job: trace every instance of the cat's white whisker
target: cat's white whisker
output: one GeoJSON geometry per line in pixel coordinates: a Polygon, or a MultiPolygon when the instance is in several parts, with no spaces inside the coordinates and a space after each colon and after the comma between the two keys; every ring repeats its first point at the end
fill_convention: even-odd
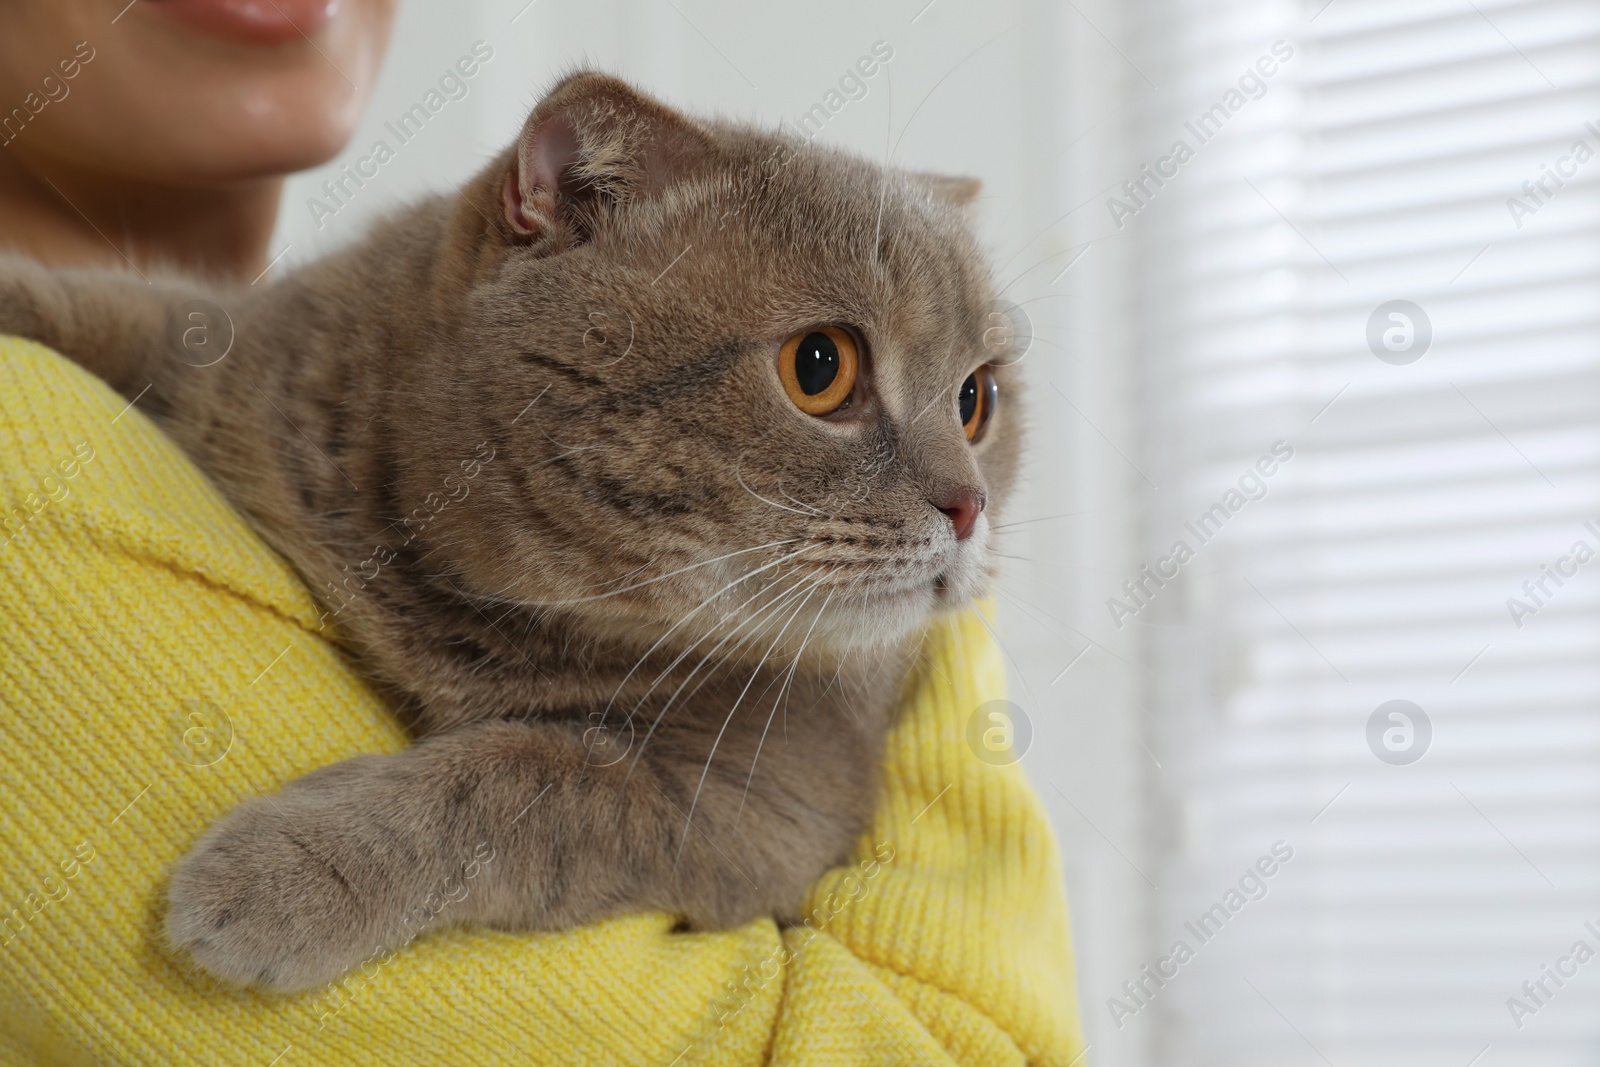
{"type": "MultiPolygon", "coordinates": [[[[778,503],[769,499],[754,491],[743,479],[742,471],[745,455],[749,452],[748,448],[737,458],[734,469],[734,476],[737,482],[745,491],[758,500],[774,508],[810,517],[818,517],[824,514],[812,507],[790,497],[793,502],[808,510],[799,510],[778,503]]],[[[786,497],[790,496],[779,487],[786,497]]]]}
{"type": "Polygon", "coordinates": [[[797,506],[806,510],[815,517],[827,517],[827,512],[815,506],[802,501],[796,498],[785,490],[779,489],[784,497],[797,506]]]}
{"type": "Polygon", "coordinates": [[[954,407],[954,397],[945,397],[936,395],[911,421],[913,423],[919,422],[929,411],[942,401],[951,402],[954,407]]]}
{"type": "Polygon", "coordinates": [[[813,582],[805,596],[790,613],[752,671],[749,679],[732,704],[711,746],[685,819],[685,830],[674,860],[674,866],[681,859],[683,844],[687,841],[693,815],[695,811],[713,760],[729,725],[772,652],[781,641],[783,636],[816,591],[817,583],[813,582]]]}
{"type": "Polygon", "coordinates": [[[589,445],[569,445],[559,441],[552,437],[541,428],[539,432],[551,443],[564,450],[568,454],[579,452],[596,450],[606,448],[606,444],[600,443],[589,445]]]}
{"type": "MultiPolygon", "coordinates": [[[[766,586],[759,589],[744,600],[730,608],[699,637],[684,649],[669,663],[659,671],[624,720],[623,726],[630,726],[633,719],[650,695],[661,682],[699,647],[702,642],[715,635],[718,629],[729,619],[741,613],[747,605],[769,592],[771,586],[766,586]]],[[[660,646],[673,631],[669,630],[634,666],[616,688],[611,699],[602,715],[602,722],[608,717],[611,709],[626,683],[654,650],[660,646]]],[[[746,624],[752,621],[756,616],[747,616],[746,620],[730,634],[724,638],[724,642],[746,624]]],[[[719,591],[696,608],[696,612],[712,600],[721,595],[719,591]]],[[[700,666],[704,665],[705,659],[722,646],[720,642],[707,656],[702,658],[700,666]]],[[[687,617],[677,624],[687,621],[687,617]]]]}
{"type": "Polygon", "coordinates": [[[804,583],[804,577],[798,578],[780,590],[774,591],[774,587],[788,580],[789,575],[785,573],[724,614],[715,625],[693,643],[660,672],[638,702],[630,716],[638,711],[651,691],[699,647],[700,643],[714,636],[719,628],[729,619],[742,614],[740,621],[707,652],[669,700],[668,705],[682,692],[683,686],[693,679],[712,657],[732,639],[739,638],[701,683],[702,685],[749,641],[758,637],[760,624],[782,607],[804,583]],[[744,612],[745,606],[770,593],[773,598],[764,606],[749,612],[744,612]],[[746,629],[748,634],[738,637],[746,629]]]}
{"type": "MultiPolygon", "coordinates": [[[[693,688],[688,690],[677,702],[681,705],[693,699],[700,690],[718,676],[740,652],[761,636],[762,632],[760,625],[751,627],[747,634],[728,648],[700,678],[693,688]]],[[[785,590],[785,595],[782,599],[785,604],[810,588],[803,576],[785,590]]],[[[773,613],[758,621],[767,621],[773,613]]],[[[775,601],[773,606],[783,606],[775,601]]]]}
{"type": "Polygon", "coordinates": [[[1063,513],[1049,516],[1045,516],[999,524],[991,524],[990,530],[996,533],[1010,530],[1016,527],[1065,518],[1085,515],[1089,512],[1081,512],[1063,513]]]}
{"type": "MultiPolygon", "coordinates": [[[[830,591],[813,618],[811,626],[802,640],[765,724],[757,744],[747,779],[733,823],[738,824],[745,806],[764,744],[779,705],[784,699],[815,627],[825,613],[835,591],[830,591]]],[[[814,584],[812,592],[816,589],[814,584]]]]}
{"type": "MultiPolygon", "coordinates": [[[[657,714],[634,756],[629,772],[630,776],[659,725],[689,684],[717,651],[737,634],[746,629],[751,631],[740,641],[740,645],[759,636],[758,623],[773,615],[802,590],[805,582],[801,579],[792,584],[758,613],[746,618],[702,657],[700,662],[689,673],[667,700],[657,714]]],[[[648,690],[629,715],[629,722],[648,696],[648,690]]],[[[720,666],[706,676],[711,677],[720,666]]],[[[737,651],[738,645],[729,652],[737,651]]]]}
{"type": "Polygon", "coordinates": [[[796,542],[802,538],[789,538],[750,548],[737,550],[714,558],[698,562],[626,587],[590,596],[559,600],[537,601],[527,600],[518,602],[521,606],[556,607],[587,603],[612,597],[663,581],[682,573],[719,562],[732,557],[796,542]]]}
{"type": "Polygon", "coordinates": [[[758,500],[774,508],[805,516],[808,512],[781,504],[771,500],[754,491],[743,479],[742,473],[736,470],[735,475],[737,482],[745,491],[758,500]]]}
{"type": "MultiPolygon", "coordinates": [[[[764,571],[815,547],[814,545],[809,545],[785,555],[759,568],[747,572],[739,578],[727,584],[703,600],[694,608],[683,616],[662,634],[638,660],[620,682],[602,716],[602,723],[609,712],[622,688],[644,662],[681,627],[707,606],[735,586],[764,571]]],[[[723,621],[746,604],[760,595],[760,590],[719,620],[716,626],[720,626],[723,621]]],[[[686,650],[674,663],[664,670],[651,685],[651,690],[686,654],[690,651],[686,650]]],[[[691,651],[699,642],[690,645],[691,651]]],[[[715,632],[715,625],[710,632],[715,632]]],[[[792,543],[792,540],[782,543],[792,543]]]]}

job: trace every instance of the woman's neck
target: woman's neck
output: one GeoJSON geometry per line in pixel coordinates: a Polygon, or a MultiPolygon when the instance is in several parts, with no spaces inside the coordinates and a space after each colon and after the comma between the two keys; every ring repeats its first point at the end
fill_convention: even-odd
{"type": "Polygon", "coordinates": [[[249,282],[269,264],[268,246],[276,220],[283,180],[269,178],[210,188],[191,188],[134,183],[119,177],[20,156],[0,146],[0,247],[24,253],[50,266],[99,265],[177,270],[249,282]]]}

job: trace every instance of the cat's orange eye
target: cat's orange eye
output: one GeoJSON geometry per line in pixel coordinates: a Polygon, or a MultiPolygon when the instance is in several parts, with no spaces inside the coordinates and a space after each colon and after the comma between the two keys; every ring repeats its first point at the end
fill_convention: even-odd
{"type": "Polygon", "coordinates": [[[778,359],[778,371],[788,397],[801,411],[814,416],[827,415],[838,409],[851,395],[858,375],[860,362],[856,342],[850,333],[837,327],[823,326],[794,335],[782,345],[778,359]]]}
{"type": "Polygon", "coordinates": [[[964,380],[958,393],[958,409],[967,441],[975,443],[981,436],[993,415],[997,399],[997,388],[992,370],[988,365],[979,368],[964,380]]]}

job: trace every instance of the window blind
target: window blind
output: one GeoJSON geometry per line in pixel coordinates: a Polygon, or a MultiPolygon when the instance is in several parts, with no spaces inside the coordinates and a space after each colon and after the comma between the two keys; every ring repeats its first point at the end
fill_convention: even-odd
{"type": "Polygon", "coordinates": [[[1600,6],[1564,0],[1314,0],[1304,5],[1244,0],[1143,0],[1130,53],[1155,87],[1138,82],[1140,157],[1107,193],[1105,232],[1131,244],[1141,298],[1142,468],[1147,474],[1140,570],[1106,582],[1106,626],[1135,629],[1149,665],[1158,893],[1146,964],[1117,988],[1084,989],[1084,1004],[1114,1036],[1145,1027],[1161,1064],[1495,1067],[1592,1064],[1600,1044],[1600,242],[1600,6]]]}

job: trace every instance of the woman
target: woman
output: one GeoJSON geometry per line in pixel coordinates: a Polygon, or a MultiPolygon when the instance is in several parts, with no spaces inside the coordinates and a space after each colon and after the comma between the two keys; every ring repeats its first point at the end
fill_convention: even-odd
{"type": "Polygon", "coordinates": [[[395,0],[28,0],[0,6],[0,231],[8,244],[48,263],[168,265],[251,279],[265,266],[284,175],[322,163],[337,153],[353,132],[378,73],[394,16],[395,0]]]}
{"type": "MultiPolygon", "coordinates": [[[[829,872],[814,887],[806,925],[783,930],[768,919],[720,934],[677,934],[671,915],[641,915],[553,936],[446,930],[370,959],[326,991],[275,997],[219,988],[158,941],[167,867],[224,811],[323,764],[407,743],[383,705],[321,636],[312,598],[164,437],[103,384],[38,346],[0,338],[0,795],[0,1063],[250,1064],[341,1063],[1073,1063],[1081,1055],[1057,859],[1040,807],[1015,770],[980,761],[961,739],[975,708],[1003,694],[999,655],[974,618],[934,635],[890,747],[879,811],[854,867],[829,872]]],[[[38,0],[11,0],[0,16],[0,244],[56,265],[174,266],[252,281],[264,270],[283,174],[327,160],[346,142],[373,82],[394,13],[386,0],[38,0]]]]}

